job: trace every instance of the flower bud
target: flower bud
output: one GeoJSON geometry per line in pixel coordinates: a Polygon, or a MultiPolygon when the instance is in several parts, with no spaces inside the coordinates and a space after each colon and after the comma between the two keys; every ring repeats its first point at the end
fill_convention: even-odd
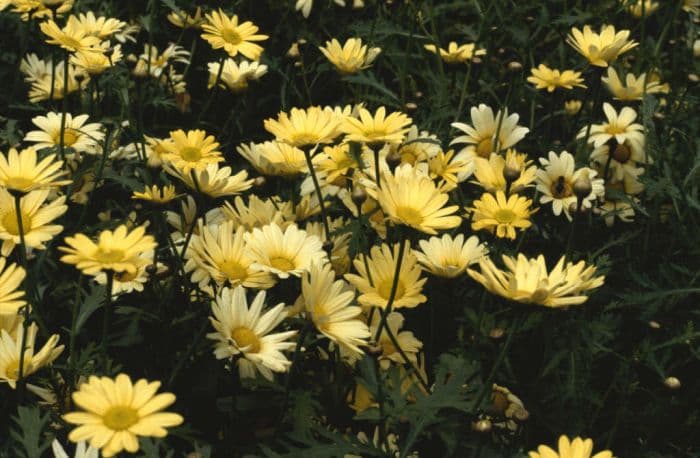
{"type": "Polygon", "coordinates": [[[386,160],[389,167],[393,169],[399,165],[400,165],[401,161],[401,155],[396,151],[392,151],[386,156],[386,160]]]}
{"type": "Polygon", "coordinates": [[[513,61],[509,63],[507,67],[509,71],[514,72],[518,72],[522,70],[523,69],[523,65],[519,62],[515,61],[513,61]]]}
{"type": "Polygon", "coordinates": [[[495,327],[496,328],[492,328],[489,332],[489,337],[495,340],[501,339],[504,336],[505,332],[503,328],[495,327]]]}
{"type": "Polygon", "coordinates": [[[352,201],[357,205],[360,206],[364,203],[368,196],[367,195],[366,191],[361,187],[355,187],[352,192],[351,197],[352,201]]]}
{"type": "Polygon", "coordinates": [[[679,379],[675,377],[671,376],[672,377],[667,377],[664,381],[664,385],[668,388],[672,390],[676,390],[681,388],[681,383],[679,379]]]}
{"type": "Polygon", "coordinates": [[[515,181],[520,177],[521,173],[520,168],[516,167],[512,164],[506,164],[503,170],[503,175],[507,183],[511,183],[515,181]]]}
{"type": "Polygon", "coordinates": [[[472,422],[472,430],[473,430],[480,433],[485,433],[490,432],[492,428],[492,424],[490,420],[486,419],[482,419],[475,422],[472,422]]]}
{"type": "Polygon", "coordinates": [[[257,177],[256,177],[253,182],[253,185],[257,187],[263,186],[266,184],[266,180],[265,177],[261,176],[257,177]]]}
{"type": "Polygon", "coordinates": [[[577,114],[581,109],[583,103],[579,100],[570,100],[565,102],[564,108],[567,115],[573,116],[577,114]]]}
{"type": "Polygon", "coordinates": [[[580,177],[575,180],[573,184],[573,189],[574,193],[579,200],[586,198],[592,191],[592,185],[587,173],[582,173],[580,177]]]}

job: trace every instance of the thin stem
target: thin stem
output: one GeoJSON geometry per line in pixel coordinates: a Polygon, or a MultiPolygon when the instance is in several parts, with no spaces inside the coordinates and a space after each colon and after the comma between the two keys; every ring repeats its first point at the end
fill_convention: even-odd
{"type": "Polygon", "coordinates": [[[69,54],[67,50],[64,54],[63,97],[62,104],[62,109],[60,129],[59,152],[59,156],[62,161],[65,157],[65,132],[67,111],[68,93],[69,60],[69,54]]]}
{"type": "MultiPolygon", "coordinates": [[[[21,403],[26,385],[24,378],[24,368],[28,326],[30,323],[30,314],[31,301],[28,296],[27,304],[22,308],[23,314],[23,332],[21,341],[20,356],[18,371],[18,395],[21,403]]],[[[14,194],[15,210],[20,240],[19,252],[20,262],[27,275],[29,275],[29,270],[27,261],[25,240],[21,208],[21,194],[14,194]]],[[[25,283],[31,283],[26,281],[27,277],[25,277],[25,283]]]]}
{"type": "Polygon", "coordinates": [[[303,149],[308,169],[311,176],[315,191],[317,195],[319,202],[320,210],[324,228],[325,238],[326,241],[330,241],[330,230],[322,193],[318,179],[314,169],[312,160],[311,153],[307,147],[303,149]]]}
{"type": "Polygon", "coordinates": [[[107,279],[105,293],[105,299],[103,321],[103,325],[101,346],[101,350],[106,366],[106,362],[108,354],[108,342],[109,330],[111,322],[112,306],[112,294],[114,275],[114,271],[108,270],[106,273],[107,279]]]}
{"type": "Polygon", "coordinates": [[[198,117],[196,125],[199,125],[207,112],[208,111],[215,96],[218,91],[218,87],[220,82],[226,56],[225,55],[220,58],[219,63],[219,67],[214,83],[212,87],[211,92],[203,108],[198,117]]]}
{"type": "Polygon", "coordinates": [[[82,291],[82,284],[84,277],[81,273],[79,277],[72,306],[72,316],[69,346],[69,377],[68,381],[69,387],[69,392],[72,392],[74,387],[76,367],[75,368],[76,360],[76,347],[77,333],[76,329],[79,310],[79,304],[82,291]]]}
{"type": "Polygon", "coordinates": [[[458,121],[466,100],[466,96],[469,82],[471,77],[473,62],[470,60],[468,64],[467,72],[461,89],[459,102],[453,122],[457,122],[458,121]]]}
{"type": "Polygon", "coordinates": [[[381,188],[380,175],[380,162],[379,153],[381,149],[381,145],[371,145],[371,150],[372,148],[374,158],[375,174],[375,181],[378,188],[381,188]]]}

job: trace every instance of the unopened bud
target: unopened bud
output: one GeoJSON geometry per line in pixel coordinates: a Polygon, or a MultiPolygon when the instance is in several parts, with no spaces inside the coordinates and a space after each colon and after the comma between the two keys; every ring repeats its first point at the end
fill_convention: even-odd
{"type": "Polygon", "coordinates": [[[360,206],[364,203],[368,196],[367,195],[366,191],[361,187],[355,187],[352,192],[351,197],[352,201],[357,205],[360,206]]]}
{"type": "Polygon", "coordinates": [[[501,339],[504,335],[506,331],[502,328],[497,327],[492,329],[489,332],[489,337],[495,340],[501,339]]]}
{"type": "Polygon", "coordinates": [[[417,104],[413,102],[408,102],[405,104],[405,108],[408,110],[414,110],[418,108],[417,104]]]}
{"type": "Polygon", "coordinates": [[[472,63],[475,64],[480,64],[484,61],[479,57],[475,57],[473,58],[472,59],[472,63]]]}
{"type": "Polygon", "coordinates": [[[509,71],[514,72],[518,72],[522,70],[523,69],[523,65],[519,62],[515,61],[513,61],[509,63],[507,67],[509,71]]]}
{"type": "Polygon", "coordinates": [[[392,168],[394,168],[399,165],[400,165],[401,161],[401,155],[396,151],[391,151],[386,157],[387,164],[392,168]]]}
{"type": "Polygon", "coordinates": [[[676,390],[681,388],[681,383],[679,379],[675,377],[672,376],[667,378],[664,381],[664,385],[668,388],[672,390],[676,390]]]}
{"type": "Polygon", "coordinates": [[[521,169],[510,164],[506,164],[503,170],[503,175],[507,183],[511,183],[519,178],[521,174],[521,169]]]}
{"type": "Polygon", "coordinates": [[[582,173],[580,177],[575,180],[573,184],[573,190],[578,199],[581,200],[587,197],[592,191],[592,185],[587,173],[582,173]]]}
{"type": "Polygon", "coordinates": [[[472,422],[472,430],[473,430],[480,433],[485,433],[490,432],[492,428],[492,424],[490,420],[486,419],[485,419],[480,420],[475,422],[472,422]]]}
{"type": "Polygon", "coordinates": [[[157,266],[154,264],[149,264],[146,268],[145,270],[148,275],[151,276],[155,275],[157,272],[157,266]]]}
{"type": "Polygon", "coordinates": [[[76,72],[74,76],[75,80],[80,84],[81,83],[85,80],[85,74],[81,72],[76,72]]]}
{"type": "Polygon", "coordinates": [[[257,187],[263,186],[266,184],[266,180],[265,177],[261,176],[257,177],[256,177],[253,182],[253,185],[257,187]]]}
{"type": "Polygon", "coordinates": [[[660,329],[661,327],[660,323],[657,322],[652,320],[653,321],[649,321],[648,326],[652,329],[660,329]]]}
{"type": "Polygon", "coordinates": [[[570,100],[565,102],[564,108],[566,113],[571,116],[575,115],[580,111],[582,106],[582,102],[579,100],[570,100]]]}
{"type": "Polygon", "coordinates": [[[696,82],[700,81],[700,77],[696,74],[692,73],[689,73],[687,79],[691,82],[698,83],[696,82]]]}

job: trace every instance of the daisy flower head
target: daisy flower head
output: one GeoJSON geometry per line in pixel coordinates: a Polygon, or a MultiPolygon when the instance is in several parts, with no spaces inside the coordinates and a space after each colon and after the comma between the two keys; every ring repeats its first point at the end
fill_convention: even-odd
{"type": "Polygon", "coordinates": [[[204,168],[192,169],[189,173],[185,173],[179,169],[166,164],[164,168],[168,173],[178,178],[183,182],[192,190],[209,196],[215,198],[237,195],[245,191],[250,189],[253,185],[254,180],[248,179],[248,174],[246,170],[242,170],[232,176],[232,169],[228,166],[222,167],[217,163],[208,163],[204,168]]]}
{"type": "MultiPolygon", "coordinates": [[[[114,274],[112,282],[112,296],[117,296],[121,294],[126,294],[134,292],[142,292],[151,275],[149,271],[154,264],[154,251],[146,251],[139,256],[145,261],[133,273],[128,271],[118,272],[114,274]]],[[[94,278],[96,282],[101,285],[106,285],[108,282],[108,277],[106,272],[100,272],[94,278]]],[[[156,265],[156,275],[167,271],[167,267],[159,261],[156,265]]]]}
{"type": "Polygon", "coordinates": [[[327,260],[327,256],[323,248],[321,240],[316,236],[307,234],[304,230],[299,229],[295,224],[290,225],[283,231],[279,225],[273,223],[259,228],[255,228],[245,235],[245,240],[247,253],[254,261],[253,267],[273,274],[283,279],[293,276],[299,277],[310,268],[312,261],[327,260]]]}
{"type": "Polygon", "coordinates": [[[420,251],[414,249],[414,254],[423,268],[434,275],[445,278],[454,278],[466,272],[467,267],[477,262],[488,253],[488,248],[480,242],[477,236],[473,235],[465,240],[464,234],[459,234],[455,237],[445,233],[442,237],[434,236],[427,240],[419,240],[420,251]]]}
{"type": "Polygon", "coordinates": [[[26,276],[26,272],[23,268],[16,264],[7,264],[6,257],[0,257],[0,317],[16,316],[21,308],[26,305],[26,301],[23,299],[24,295],[24,291],[19,289],[23,281],[26,276]]]}
{"type": "Polygon", "coordinates": [[[277,119],[269,118],[264,121],[264,128],[276,137],[277,141],[284,143],[293,147],[302,148],[314,146],[319,144],[332,143],[339,134],[340,119],[331,110],[317,106],[313,106],[306,109],[292,108],[289,113],[283,112],[278,113],[277,119]]]}
{"type": "Polygon", "coordinates": [[[502,259],[506,269],[502,270],[495,266],[492,260],[487,257],[478,260],[479,271],[468,269],[467,273],[490,292],[513,301],[529,304],[534,304],[552,308],[567,307],[571,305],[578,305],[587,301],[588,296],[583,293],[602,286],[605,276],[595,276],[596,267],[581,261],[577,263],[566,261],[565,255],[561,257],[553,269],[548,271],[543,254],[530,259],[519,253],[517,258],[504,255],[502,259]]]}
{"type": "MultiPolygon", "coordinates": [[[[77,153],[82,153],[94,155],[102,153],[100,144],[104,139],[103,126],[99,123],[88,123],[88,114],[74,116],[66,112],[63,137],[63,145],[77,153]]],[[[61,143],[61,133],[62,113],[50,112],[45,115],[32,118],[32,123],[40,129],[28,132],[23,140],[34,143],[34,148],[38,150],[46,148],[58,148],[61,143]]]]}
{"type": "Polygon", "coordinates": [[[515,239],[517,229],[522,230],[529,228],[532,224],[530,217],[534,212],[531,208],[532,200],[514,193],[507,198],[502,191],[497,191],[495,196],[489,193],[484,193],[480,199],[473,202],[472,229],[476,231],[485,229],[494,232],[497,237],[504,238],[515,239]]]}
{"type": "Polygon", "coordinates": [[[145,252],[153,250],[157,245],[153,236],[145,234],[145,226],[138,226],[130,232],[126,225],[122,224],[113,231],[105,230],[99,234],[97,244],[83,234],[77,234],[71,237],[66,237],[65,241],[67,245],[58,248],[66,254],[61,257],[61,261],[68,264],[73,264],[85,274],[95,276],[101,272],[112,271],[116,273],[123,272],[134,273],[144,264],[149,262],[140,256],[145,252]]]}
{"type": "Polygon", "coordinates": [[[592,66],[606,67],[620,55],[636,47],[638,43],[629,39],[630,31],[626,30],[616,31],[615,27],[611,25],[604,25],[601,29],[600,33],[595,33],[590,26],[585,25],[582,31],[575,27],[572,28],[570,33],[567,38],[567,43],[588,60],[592,66]]]}
{"type": "Polygon", "coordinates": [[[614,458],[613,453],[609,450],[602,451],[593,455],[593,441],[590,439],[584,439],[577,437],[571,440],[563,434],[559,439],[558,444],[558,450],[554,450],[548,446],[544,445],[539,445],[536,451],[529,451],[529,458],[614,458]]]}
{"type": "Polygon", "coordinates": [[[202,169],[206,168],[208,164],[214,164],[224,160],[220,151],[218,150],[219,144],[213,136],[209,135],[204,131],[198,129],[185,132],[181,129],[170,132],[170,136],[169,141],[162,142],[161,145],[166,151],[162,156],[165,161],[169,162],[176,168],[181,170],[183,174],[188,174],[195,169],[202,169]]]}
{"type": "Polygon", "coordinates": [[[550,93],[558,88],[573,90],[574,86],[585,88],[584,81],[581,77],[581,72],[570,70],[560,71],[556,69],[552,69],[541,63],[537,68],[532,68],[531,74],[526,80],[534,85],[536,89],[545,89],[550,93]]]}
{"type": "Polygon", "coordinates": [[[415,229],[428,234],[436,234],[438,230],[454,228],[461,224],[462,218],[454,214],[460,208],[455,205],[446,206],[449,198],[447,193],[440,190],[429,176],[408,164],[404,164],[396,168],[394,173],[387,171],[381,175],[381,188],[367,188],[368,194],[380,204],[387,218],[394,223],[409,226],[415,229]]]}
{"type": "Polygon", "coordinates": [[[71,442],[87,441],[94,448],[98,448],[104,457],[112,457],[123,451],[134,453],[139,450],[139,437],[156,437],[161,438],[167,435],[167,428],[180,425],[184,418],[179,414],[162,411],[175,402],[176,396],[168,392],[156,394],[161,384],[157,381],[153,382],[143,379],[133,382],[127,374],[121,373],[114,378],[91,376],[86,383],[82,383],[77,391],[73,392],[72,397],[75,404],[80,410],[64,414],[63,419],[70,424],[77,425],[67,436],[71,442]]]}
{"type": "Polygon", "coordinates": [[[133,191],[132,199],[141,200],[161,205],[166,204],[177,198],[177,194],[174,185],[168,185],[161,187],[153,185],[145,187],[142,192],[133,191]]]}
{"type": "MultiPolygon", "coordinates": [[[[619,144],[623,144],[627,141],[644,143],[644,128],[641,124],[633,122],[637,119],[637,114],[635,110],[629,107],[623,107],[619,114],[612,105],[606,102],[603,105],[604,112],[607,118],[607,122],[602,124],[593,124],[590,128],[588,140],[594,147],[598,147],[613,139],[619,144]]],[[[576,138],[585,138],[588,128],[584,126],[578,134],[576,138]]]]}
{"type": "Polygon", "coordinates": [[[653,13],[659,8],[660,4],[653,0],[634,0],[627,5],[627,11],[634,17],[638,19],[645,17],[653,13]]]}
{"type": "MultiPolygon", "coordinates": [[[[404,319],[403,315],[393,310],[387,317],[386,322],[376,343],[381,349],[381,354],[379,360],[380,367],[384,370],[389,369],[391,363],[402,364],[406,364],[403,357],[389,335],[389,331],[394,336],[401,349],[406,356],[409,362],[415,365],[418,364],[417,355],[423,347],[423,343],[415,337],[413,333],[407,330],[401,331],[404,323],[404,319]]],[[[381,317],[379,313],[374,313],[370,328],[371,335],[375,336],[380,323],[381,317]]]]}
{"type": "Polygon", "coordinates": [[[234,289],[224,288],[212,303],[212,315],[210,321],[216,332],[208,334],[207,338],[215,341],[214,354],[217,360],[235,358],[241,378],[254,378],[257,371],[268,380],[273,381],[273,372],[286,372],[292,364],[282,352],[294,349],[296,343],[288,341],[298,332],[288,331],[275,333],[271,332],[279,326],[287,316],[282,302],[263,313],[266,295],[265,291],[259,291],[249,307],[245,288],[239,286],[234,289]]]}
{"type": "Polygon", "coordinates": [[[235,228],[241,226],[247,231],[252,231],[253,228],[259,228],[274,223],[284,229],[291,224],[292,212],[291,203],[283,203],[277,202],[271,198],[267,198],[263,199],[254,194],[250,194],[247,203],[238,195],[232,202],[225,202],[222,208],[222,211],[226,219],[233,222],[235,228]]]}
{"type": "Polygon", "coordinates": [[[602,178],[596,178],[597,172],[587,167],[576,169],[573,155],[563,150],[558,156],[555,152],[550,151],[547,158],[539,158],[542,168],[537,170],[537,189],[541,194],[540,203],[545,204],[551,203],[553,212],[557,216],[563,212],[570,221],[572,221],[571,208],[577,205],[578,198],[574,191],[575,183],[579,180],[587,180],[591,186],[591,190],[588,195],[581,197],[581,208],[587,209],[592,207],[593,203],[599,198],[605,197],[604,182],[602,178]]]}
{"type": "MultiPolygon", "coordinates": [[[[84,441],[79,441],[76,446],[74,458],[99,458],[99,450],[90,446],[84,441]]],[[[55,458],[70,458],[66,451],[57,439],[54,439],[51,444],[51,448],[55,458]]]]}
{"type": "Polygon", "coordinates": [[[193,14],[182,10],[172,11],[167,16],[167,20],[172,24],[177,27],[185,29],[196,28],[201,28],[201,26],[204,22],[202,15],[201,7],[197,7],[193,14]]]}
{"type": "Polygon", "coordinates": [[[330,264],[314,262],[309,271],[302,276],[302,300],[306,314],[322,334],[351,352],[359,355],[364,352],[358,347],[366,346],[370,333],[366,324],[358,318],[362,312],[361,307],[354,305],[355,293],[343,279],[335,280],[335,273],[330,264]]]}
{"type": "Polygon", "coordinates": [[[318,47],[326,58],[336,69],[340,73],[344,75],[353,74],[370,67],[376,58],[381,52],[381,48],[375,47],[368,48],[366,44],[363,43],[361,38],[349,38],[343,45],[334,37],[331,41],[327,41],[324,47],[318,47]]]}
{"type": "Polygon", "coordinates": [[[202,38],[207,41],[211,45],[213,49],[223,49],[230,57],[234,57],[240,54],[249,59],[255,61],[259,60],[263,48],[254,42],[264,41],[269,38],[267,35],[257,34],[259,28],[250,21],[240,23],[237,14],[230,17],[225,14],[225,12],[220,9],[205,15],[206,20],[202,25],[202,38]]]}
{"type": "Polygon", "coordinates": [[[232,57],[224,60],[223,68],[220,73],[220,62],[212,62],[208,64],[209,75],[208,88],[211,89],[217,81],[217,74],[219,77],[219,86],[227,89],[234,93],[238,93],[247,89],[250,81],[256,81],[266,74],[268,70],[267,66],[256,61],[242,61],[238,64],[232,57]]]}
{"type": "Polygon", "coordinates": [[[83,72],[93,76],[102,74],[109,68],[113,67],[117,63],[121,61],[123,57],[121,50],[121,45],[117,45],[112,48],[109,47],[109,42],[104,42],[105,46],[100,47],[98,51],[80,51],[74,54],[70,58],[70,63],[83,72]]]}
{"type": "Polygon", "coordinates": [[[99,44],[101,40],[97,37],[89,34],[88,31],[76,16],[71,15],[63,28],[59,27],[54,21],[50,19],[44,22],[40,23],[40,28],[43,33],[50,38],[45,41],[49,44],[57,45],[70,52],[87,51],[94,50],[99,44]]]}
{"type": "Polygon", "coordinates": [[[39,161],[37,151],[30,147],[19,152],[12,148],[5,154],[0,153],[0,185],[12,193],[20,193],[24,194],[37,189],[42,189],[54,188],[69,184],[71,180],[60,179],[67,173],[63,168],[64,162],[57,159],[55,154],[48,155],[39,161]]]}
{"type": "Polygon", "coordinates": [[[77,23],[87,36],[93,36],[103,40],[107,39],[123,30],[127,25],[126,23],[115,18],[108,18],[103,16],[97,17],[91,10],[86,13],[80,13],[77,17],[77,23]]]}
{"type": "Polygon", "coordinates": [[[66,212],[68,208],[65,204],[65,195],[47,203],[50,193],[49,189],[43,189],[32,191],[22,196],[19,203],[19,216],[17,212],[15,198],[5,188],[0,188],[0,240],[2,240],[2,247],[0,251],[3,256],[8,256],[21,241],[23,236],[25,246],[40,250],[46,249],[45,243],[63,230],[63,226],[52,223],[66,212]]]}
{"type": "Polygon", "coordinates": [[[58,345],[59,335],[55,334],[51,335],[42,348],[35,354],[36,340],[38,329],[37,323],[32,323],[26,328],[19,322],[13,336],[4,329],[0,330],[0,383],[7,383],[12,389],[16,388],[16,384],[20,379],[20,363],[22,356],[22,347],[24,343],[24,361],[22,365],[22,379],[49,365],[63,352],[64,346],[58,345]]]}
{"type": "Polygon", "coordinates": [[[505,175],[506,165],[513,171],[517,172],[518,176],[510,185],[509,191],[516,192],[520,192],[525,188],[531,186],[536,177],[537,166],[532,165],[532,161],[527,159],[527,155],[523,153],[519,153],[513,149],[509,149],[506,153],[505,157],[500,154],[492,153],[488,158],[476,157],[473,159],[474,167],[474,183],[479,185],[486,191],[492,193],[499,191],[505,192],[507,187],[507,181],[505,175]]]}
{"type": "Polygon", "coordinates": [[[481,104],[477,107],[472,107],[470,112],[472,125],[459,122],[452,123],[452,127],[463,132],[465,135],[459,136],[452,140],[450,144],[466,144],[463,150],[472,157],[478,156],[488,158],[492,152],[499,152],[512,147],[529,133],[529,128],[517,125],[520,116],[515,113],[509,115],[506,108],[503,113],[499,110],[494,117],[493,110],[485,104],[481,104]]]}
{"type": "Polygon", "coordinates": [[[626,101],[641,101],[645,94],[666,93],[670,92],[670,86],[666,83],[662,84],[659,80],[658,75],[654,74],[647,77],[647,73],[642,73],[638,78],[631,72],[626,74],[624,83],[613,67],[608,67],[607,76],[600,77],[615,100],[626,101]]]}
{"type": "Polygon", "coordinates": [[[406,114],[399,112],[392,112],[387,117],[386,108],[382,106],[378,108],[374,115],[365,108],[359,108],[359,118],[353,117],[346,117],[340,128],[346,135],[345,140],[349,142],[353,141],[366,144],[371,147],[375,147],[387,144],[400,144],[409,130],[412,120],[406,114]]]}
{"type": "Polygon", "coordinates": [[[475,43],[470,43],[458,45],[456,42],[452,41],[448,45],[447,49],[439,48],[434,44],[428,44],[424,45],[425,49],[435,54],[439,54],[440,58],[447,64],[456,64],[468,62],[477,56],[486,55],[486,50],[481,48],[477,48],[475,43]]]}
{"type": "Polygon", "coordinates": [[[448,192],[456,188],[458,184],[464,181],[473,174],[475,166],[473,160],[471,160],[465,155],[455,155],[454,149],[446,152],[440,151],[434,156],[428,159],[428,168],[430,177],[435,180],[439,180],[439,188],[444,191],[448,192]]]}
{"type": "Polygon", "coordinates": [[[246,228],[242,226],[237,227],[233,221],[228,220],[216,225],[204,225],[200,223],[198,234],[192,236],[190,246],[185,255],[186,260],[185,271],[192,272],[191,280],[204,288],[212,282],[219,286],[228,285],[232,287],[242,285],[247,288],[264,289],[272,287],[276,282],[275,277],[270,273],[253,266],[255,260],[246,253],[244,239],[246,232],[246,228]]]}
{"type": "MultiPolygon", "coordinates": [[[[352,262],[358,274],[347,274],[343,277],[359,290],[358,302],[365,307],[373,307],[386,308],[390,296],[401,243],[391,246],[382,243],[381,247],[373,246],[369,255],[361,254],[352,262]]],[[[416,257],[408,244],[404,244],[404,253],[395,295],[392,305],[392,309],[407,308],[413,308],[425,302],[427,298],[421,293],[427,278],[421,278],[421,270],[416,257]]]]}

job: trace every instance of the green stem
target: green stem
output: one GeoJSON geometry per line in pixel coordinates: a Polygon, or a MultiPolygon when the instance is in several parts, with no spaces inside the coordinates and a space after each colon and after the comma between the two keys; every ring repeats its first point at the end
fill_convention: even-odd
{"type": "Polygon", "coordinates": [[[220,82],[226,56],[225,55],[220,58],[219,63],[219,68],[214,83],[212,87],[211,92],[197,120],[196,125],[200,125],[201,122],[207,112],[208,111],[215,96],[218,91],[219,82],[220,82]]]}
{"type": "Polygon", "coordinates": [[[103,325],[101,347],[101,352],[103,356],[105,365],[108,357],[108,342],[112,311],[112,294],[114,275],[114,271],[109,270],[104,273],[106,273],[107,279],[105,293],[105,297],[103,321],[103,325]]]}
{"type": "Polygon", "coordinates": [[[330,230],[322,193],[318,179],[314,169],[311,154],[308,148],[303,149],[308,169],[311,176],[315,191],[317,195],[319,202],[320,210],[324,228],[325,238],[326,241],[330,241],[330,230]]]}
{"type": "Polygon", "coordinates": [[[67,50],[64,54],[64,67],[63,90],[62,111],[60,129],[59,152],[59,156],[61,160],[65,160],[65,132],[67,111],[68,91],[69,63],[69,54],[67,50]]]}
{"type": "Polygon", "coordinates": [[[79,310],[79,304],[82,291],[81,289],[84,277],[81,273],[79,277],[72,306],[72,315],[70,336],[69,345],[69,377],[68,381],[69,387],[69,392],[72,392],[75,384],[76,362],[76,346],[77,334],[76,329],[79,310]]]}
{"type": "MultiPolygon", "coordinates": [[[[28,326],[30,323],[30,316],[31,300],[28,296],[27,304],[22,308],[23,316],[23,332],[21,341],[20,356],[18,371],[18,396],[21,403],[24,395],[26,384],[24,377],[24,368],[28,326]]],[[[15,210],[20,240],[19,252],[20,262],[26,273],[25,281],[25,285],[32,282],[26,281],[30,275],[27,261],[25,240],[21,208],[21,194],[14,194],[15,210]]]]}

